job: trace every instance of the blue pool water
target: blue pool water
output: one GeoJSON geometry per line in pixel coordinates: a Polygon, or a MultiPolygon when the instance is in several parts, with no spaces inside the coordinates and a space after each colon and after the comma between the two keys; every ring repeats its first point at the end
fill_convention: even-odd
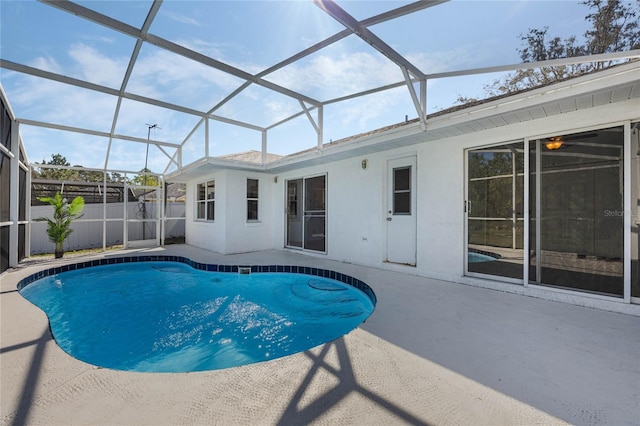
{"type": "Polygon", "coordinates": [[[479,253],[473,252],[468,252],[468,263],[475,263],[484,262],[495,261],[496,259],[495,257],[479,253]]]}
{"type": "Polygon", "coordinates": [[[201,271],[179,262],[140,262],[128,264],[98,266],[60,273],[39,279],[21,289],[21,294],[48,314],[52,332],[58,345],[70,355],[93,365],[120,370],[155,372],[182,372],[220,369],[268,360],[303,351],[335,339],[354,329],[372,313],[374,305],[370,297],[356,288],[338,281],[304,274],[264,273],[245,274],[201,271]]]}

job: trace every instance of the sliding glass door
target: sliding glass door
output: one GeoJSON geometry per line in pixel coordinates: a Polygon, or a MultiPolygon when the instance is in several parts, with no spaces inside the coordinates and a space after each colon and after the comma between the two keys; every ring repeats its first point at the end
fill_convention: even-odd
{"type": "Polygon", "coordinates": [[[286,227],[286,246],[290,247],[322,252],[326,252],[326,175],[314,176],[314,177],[295,179],[286,181],[287,192],[286,197],[287,222],[286,227]]]}
{"type": "Polygon", "coordinates": [[[532,186],[530,205],[539,221],[533,221],[535,232],[530,235],[531,243],[536,249],[530,258],[530,281],[545,285],[621,297],[624,293],[624,149],[624,127],[619,127],[566,135],[536,141],[530,145],[535,154],[530,156],[532,161],[530,182],[532,186]]]}
{"type": "MultiPolygon", "coordinates": [[[[528,283],[617,297],[624,297],[624,216],[624,125],[598,130],[562,135],[529,141],[527,153],[522,142],[467,151],[467,194],[465,206],[467,226],[467,273],[487,275],[522,281],[524,276],[524,253],[528,254],[528,283]],[[524,190],[526,165],[528,169],[528,215],[525,215],[524,190]],[[525,248],[524,225],[528,216],[528,244],[525,248]]],[[[640,296],[639,261],[640,244],[637,232],[640,194],[638,152],[632,152],[632,213],[631,218],[632,254],[632,297],[640,296]]],[[[638,132],[637,125],[631,125],[632,136],[638,132]]]]}
{"type": "Polygon", "coordinates": [[[467,272],[483,274],[519,279],[523,279],[523,234],[524,226],[523,203],[524,175],[524,143],[520,142],[493,147],[471,150],[467,154],[467,200],[466,204],[467,230],[467,272]]]}

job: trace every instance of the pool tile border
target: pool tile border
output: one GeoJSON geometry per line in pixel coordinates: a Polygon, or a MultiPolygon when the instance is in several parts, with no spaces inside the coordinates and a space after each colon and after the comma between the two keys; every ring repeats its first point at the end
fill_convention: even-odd
{"type": "Polygon", "coordinates": [[[168,262],[178,262],[186,264],[198,270],[214,272],[238,273],[239,268],[250,268],[251,273],[289,273],[310,275],[332,279],[354,287],[365,293],[376,306],[377,298],[370,286],[360,280],[345,274],[320,268],[292,265],[228,265],[208,264],[196,262],[188,258],[181,256],[152,255],[113,257],[68,264],[43,270],[28,276],[21,280],[16,287],[20,290],[33,282],[43,278],[65,272],[77,270],[95,266],[111,265],[124,263],[147,262],[161,261],[168,262]]]}

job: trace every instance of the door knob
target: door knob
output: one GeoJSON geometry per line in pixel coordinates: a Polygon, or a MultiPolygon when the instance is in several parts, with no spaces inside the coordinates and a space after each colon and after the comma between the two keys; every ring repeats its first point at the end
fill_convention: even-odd
{"type": "Polygon", "coordinates": [[[393,218],[389,217],[385,220],[390,221],[392,221],[392,219],[393,218]]]}

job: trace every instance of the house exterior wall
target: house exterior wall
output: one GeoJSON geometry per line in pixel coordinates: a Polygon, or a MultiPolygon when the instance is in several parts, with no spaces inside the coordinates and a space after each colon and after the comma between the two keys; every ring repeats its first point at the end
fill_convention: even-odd
{"type": "Polygon", "coordinates": [[[276,212],[272,194],[276,186],[271,175],[262,173],[234,171],[228,171],[225,190],[227,195],[221,208],[224,212],[226,219],[225,237],[226,241],[225,253],[239,253],[251,251],[260,251],[273,248],[273,230],[274,216],[276,212]],[[259,216],[257,221],[247,221],[247,186],[246,179],[258,179],[259,185],[258,210],[259,216]]]}
{"type": "Polygon", "coordinates": [[[226,220],[222,207],[227,193],[225,189],[227,178],[227,171],[220,171],[203,178],[189,182],[186,186],[186,210],[185,214],[186,220],[185,241],[189,244],[219,253],[227,253],[226,242],[226,234],[225,230],[226,220]],[[215,220],[211,222],[196,220],[196,212],[197,184],[211,180],[215,180],[216,187],[215,204],[215,220]]]}
{"type": "Polygon", "coordinates": [[[416,145],[383,151],[282,173],[261,175],[261,222],[258,227],[247,226],[244,202],[244,186],[246,177],[256,177],[253,173],[238,171],[215,174],[218,191],[216,203],[228,203],[221,218],[217,216],[215,225],[193,222],[193,201],[195,182],[190,182],[187,206],[187,243],[222,253],[244,252],[268,249],[281,249],[285,247],[285,180],[327,174],[327,254],[306,252],[314,256],[325,256],[330,259],[389,269],[456,282],[473,282],[479,279],[464,276],[465,245],[465,149],[581,131],[622,124],[627,120],[640,120],[636,99],[487,130],[435,141],[428,141],[429,134],[425,133],[425,141],[416,145]],[[386,229],[387,162],[393,158],[417,157],[417,263],[415,267],[385,263],[387,242],[386,229]],[[219,176],[224,176],[224,187],[218,186],[219,176]],[[366,170],[360,166],[365,158],[367,162],[366,170]]]}

